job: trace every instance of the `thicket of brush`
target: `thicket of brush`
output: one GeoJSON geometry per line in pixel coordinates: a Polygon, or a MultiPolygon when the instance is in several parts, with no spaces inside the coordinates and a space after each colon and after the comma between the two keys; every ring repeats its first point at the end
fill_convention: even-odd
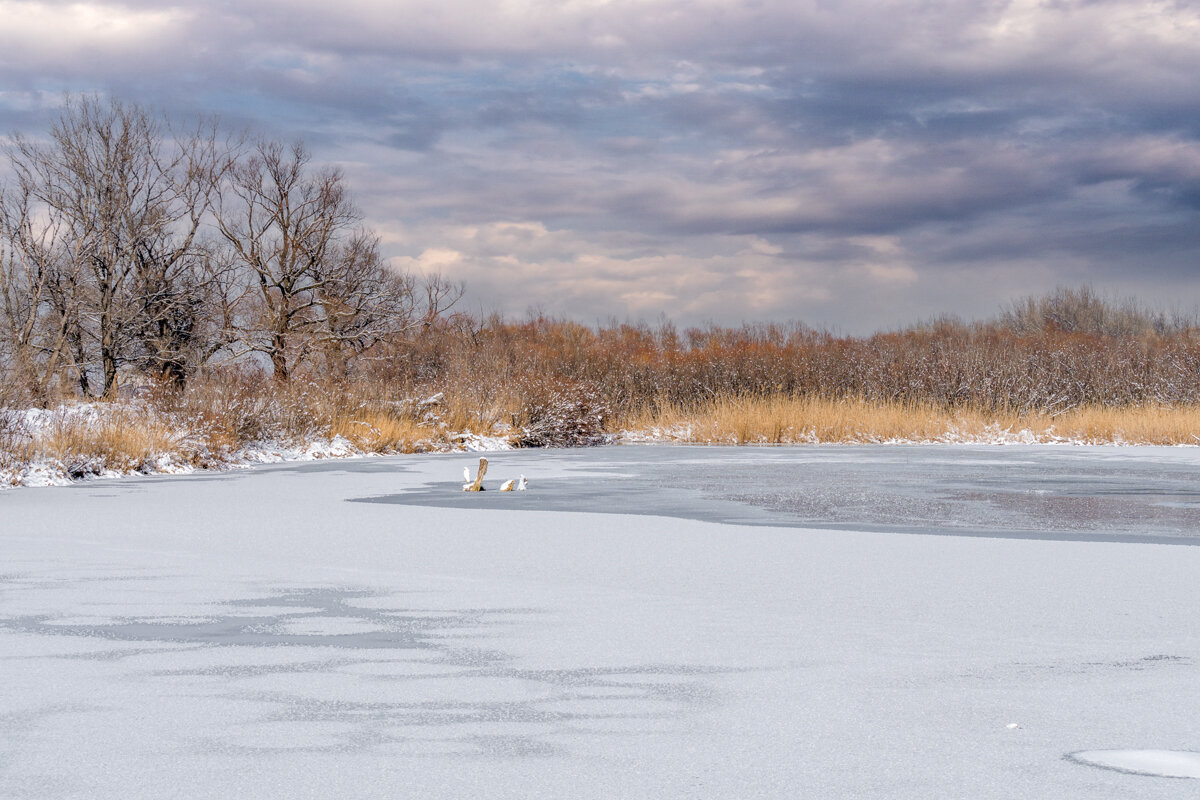
{"type": "Polygon", "coordinates": [[[40,459],[61,463],[68,472],[146,468],[162,456],[197,464],[221,463],[256,442],[292,445],[340,435],[362,450],[381,452],[451,446],[462,434],[501,436],[522,447],[597,444],[613,431],[653,428],[687,441],[866,441],[981,436],[986,429],[1028,428],[1041,437],[1192,443],[1200,400],[1200,345],[1196,320],[1102,297],[1086,287],[1016,301],[987,322],[967,323],[950,318],[865,337],[843,336],[798,324],[678,329],[672,325],[612,324],[593,327],[542,317],[516,321],[451,313],[463,287],[440,277],[397,274],[382,257],[377,234],[364,227],[339,170],[312,164],[302,144],[236,141],[207,121],[181,129],[139,107],[85,97],[71,99],[42,141],[16,137],[7,152],[11,178],[0,190],[0,410],[103,400],[87,413],[64,413],[32,428],[27,416],[0,412],[0,466],[40,459]]]}
{"type": "MultiPolygon", "coordinates": [[[[1102,299],[1089,289],[1062,289],[1049,296],[1020,301],[991,321],[971,324],[948,320],[866,337],[837,336],[795,324],[677,330],[671,326],[613,324],[596,328],[540,317],[519,322],[454,315],[386,340],[334,380],[317,358],[286,380],[272,379],[267,363],[209,364],[179,383],[131,371],[125,398],[83,414],[62,413],[32,436],[8,415],[0,414],[0,467],[35,460],[57,463],[69,474],[152,469],[165,454],[175,462],[215,467],[255,444],[301,445],[314,439],[341,436],[363,452],[402,452],[452,446],[463,433],[506,437],[517,446],[593,445],[615,431],[653,431],[661,439],[692,442],[861,442],[899,440],[992,440],[1007,430],[1041,441],[1200,443],[1200,342],[1193,322],[1102,299]]],[[[0,408],[28,405],[17,382],[4,381],[0,408]]],[[[48,405],[73,399],[74,383],[62,383],[48,405]]]]}
{"type": "Polygon", "coordinates": [[[147,469],[159,452],[200,465],[220,463],[238,450],[258,442],[298,443],[340,435],[365,452],[402,452],[453,445],[462,433],[504,436],[517,446],[568,446],[600,443],[607,432],[656,429],[663,439],[700,442],[782,442],[987,439],[998,431],[1029,431],[1036,440],[1119,441],[1167,444],[1200,442],[1200,328],[1190,321],[1103,299],[1086,289],[1067,289],[1014,304],[991,321],[968,324],[948,319],[865,337],[839,336],[796,324],[694,329],[616,323],[595,328],[540,316],[519,322],[454,314],[381,342],[334,380],[316,358],[284,381],[272,379],[268,364],[219,364],[197,369],[184,384],[128,375],[137,411],[112,411],[101,425],[94,416],[66,420],[34,444],[8,430],[8,457],[48,457],[84,473],[99,468],[147,469]]]}
{"type": "Polygon", "coordinates": [[[587,399],[610,420],[641,413],[665,403],[683,409],[703,407],[717,398],[779,396],[928,404],[939,407],[1054,413],[1085,406],[1117,407],[1200,403],[1200,329],[1188,318],[1167,316],[1143,309],[1132,301],[1116,303],[1084,289],[1061,289],[1049,296],[1020,301],[989,322],[969,323],[948,319],[865,337],[840,336],[799,324],[693,328],[681,332],[669,324],[658,326],[614,324],[594,329],[572,323],[539,318],[522,321],[448,319],[422,335],[394,343],[371,364],[375,374],[415,385],[500,387],[538,399],[550,390],[587,399]]]}

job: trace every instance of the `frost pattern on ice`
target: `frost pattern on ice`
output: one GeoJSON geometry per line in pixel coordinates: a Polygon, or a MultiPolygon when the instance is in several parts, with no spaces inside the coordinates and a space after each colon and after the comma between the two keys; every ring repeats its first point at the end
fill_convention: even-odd
{"type": "Polygon", "coordinates": [[[195,614],[156,616],[127,612],[149,609],[179,581],[175,576],[129,575],[118,571],[65,577],[59,572],[4,575],[5,590],[58,598],[81,581],[96,585],[87,597],[123,598],[118,616],[34,614],[0,617],[0,634],[79,641],[72,658],[108,662],[143,659],[139,680],[189,686],[200,695],[214,697],[239,723],[190,732],[190,745],[203,751],[249,755],[298,749],[314,753],[386,752],[393,755],[494,756],[544,756],[560,752],[565,734],[636,736],[713,706],[717,699],[705,676],[742,670],[683,664],[634,664],[608,667],[564,668],[517,666],[505,652],[479,646],[502,629],[522,624],[542,612],[533,608],[427,608],[406,604],[406,593],[379,593],[365,588],[287,586],[274,593],[247,588],[247,595],[194,604],[195,614]],[[137,583],[140,602],[128,593],[130,582],[137,583]]]}

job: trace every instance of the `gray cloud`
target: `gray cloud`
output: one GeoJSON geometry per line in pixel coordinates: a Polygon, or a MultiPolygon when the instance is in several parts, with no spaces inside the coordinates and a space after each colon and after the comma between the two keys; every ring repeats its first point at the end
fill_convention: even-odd
{"type": "Polygon", "coordinates": [[[474,301],[518,313],[531,305],[584,319],[667,314],[683,321],[802,318],[865,331],[945,311],[987,314],[1004,298],[1085,280],[1154,297],[1200,297],[1192,281],[1200,191],[1200,12],[1192,4],[1154,0],[994,0],[885,5],[874,2],[619,0],[608,2],[380,0],[164,4],[142,0],[114,4],[0,0],[0,130],[42,131],[64,90],[111,92],[179,114],[218,113],[232,126],[310,142],[320,158],[341,163],[397,265],[466,278],[474,301]]]}

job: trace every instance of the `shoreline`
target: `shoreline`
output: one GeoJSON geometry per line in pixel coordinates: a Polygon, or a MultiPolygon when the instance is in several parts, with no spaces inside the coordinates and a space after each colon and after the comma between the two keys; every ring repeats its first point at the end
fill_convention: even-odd
{"type": "MultiPolygon", "coordinates": [[[[352,460],[404,455],[467,454],[537,450],[584,450],[587,446],[563,447],[521,447],[510,444],[503,437],[468,434],[451,438],[468,439],[469,444],[456,446],[432,441],[411,450],[366,450],[356,447],[343,437],[317,438],[305,444],[264,443],[200,463],[182,462],[166,452],[134,468],[113,468],[92,459],[82,468],[73,468],[56,459],[45,459],[5,464],[5,456],[11,459],[11,454],[0,452],[0,490],[74,485],[95,480],[108,480],[139,476],[189,475],[201,473],[215,473],[282,463],[301,463],[324,460],[352,460]]],[[[589,446],[598,448],[663,446],[686,448],[741,448],[770,450],[793,449],[880,447],[982,447],[986,448],[1025,447],[1197,448],[1200,443],[1164,443],[1123,440],[1100,441],[1062,438],[1038,438],[1027,430],[998,437],[949,437],[922,439],[895,438],[816,441],[736,441],[684,439],[642,431],[622,431],[606,435],[606,441],[589,446]]]]}

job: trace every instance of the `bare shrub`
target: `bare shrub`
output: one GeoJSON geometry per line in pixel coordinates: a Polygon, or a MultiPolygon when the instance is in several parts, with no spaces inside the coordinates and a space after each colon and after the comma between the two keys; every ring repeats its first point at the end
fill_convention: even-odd
{"type": "Polygon", "coordinates": [[[1084,285],[1076,288],[1060,286],[1048,295],[1026,297],[1010,303],[1003,309],[998,321],[1002,325],[1021,335],[1030,335],[1049,330],[1113,337],[1135,337],[1149,334],[1160,335],[1176,333],[1196,325],[1196,321],[1180,314],[1172,315],[1146,308],[1134,298],[1116,300],[1102,296],[1090,286],[1084,285]]]}
{"type": "Polygon", "coordinates": [[[518,415],[518,432],[515,439],[518,444],[527,447],[564,447],[598,445],[604,443],[605,423],[610,411],[600,398],[600,393],[593,387],[583,384],[556,384],[543,380],[528,387],[522,407],[518,415]]]}

